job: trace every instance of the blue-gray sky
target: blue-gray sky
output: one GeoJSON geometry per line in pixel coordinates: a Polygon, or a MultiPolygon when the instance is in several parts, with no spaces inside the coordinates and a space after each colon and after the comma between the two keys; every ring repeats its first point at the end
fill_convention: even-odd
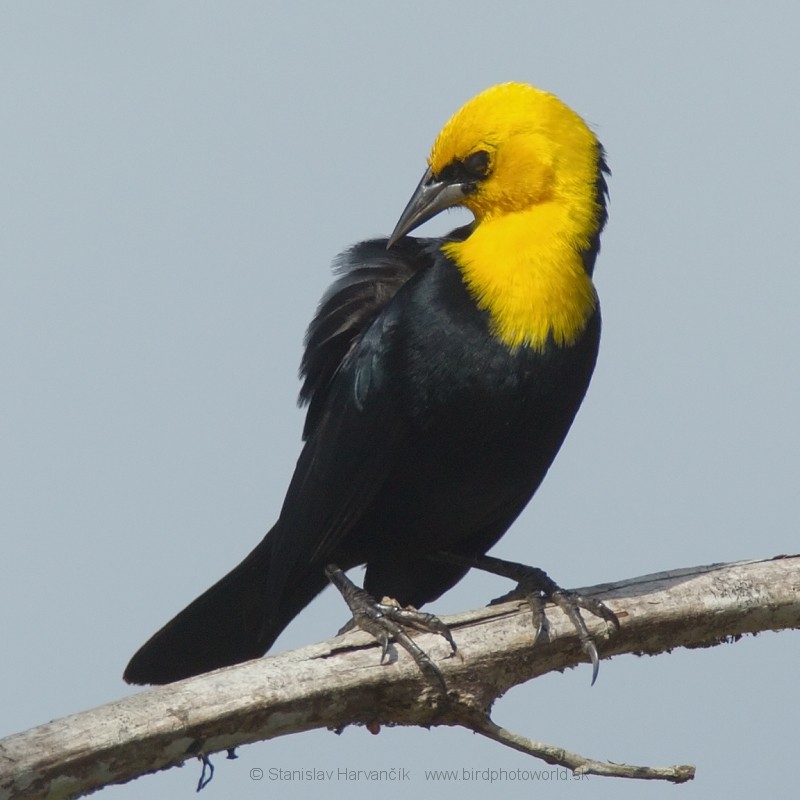
{"type": "MultiPolygon", "coordinates": [[[[604,142],[612,169],[610,220],[596,272],[605,325],[599,366],[582,411],[541,492],[493,553],[544,567],[565,586],[587,585],[671,568],[797,552],[797,483],[800,476],[798,266],[800,10],[791,2],[460,3],[6,3],[0,11],[0,522],[4,545],[0,563],[1,727],[5,735],[130,693],[119,677],[130,655],[157,627],[235,564],[274,521],[297,454],[303,416],[295,406],[302,337],[337,252],[356,240],[390,232],[425,166],[425,156],[442,123],[468,98],[492,83],[519,79],[553,91],[583,115],[604,142]]],[[[468,800],[499,790],[507,797],[734,798],[795,794],[798,634],[784,632],[710,650],[604,662],[594,688],[588,666],[516,689],[496,705],[495,719],[510,729],[596,757],[639,763],[696,762],[698,779],[684,788],[600,779],[520,783],[425,782],[426,768],[540,769],[543,765],[461,730],[312,733],[242,748],[238,762],[219,761],[205,798],[316,797],[321,790],[357,798],[399,797],[411,792],[468,800]],[[412,779],[398,784],[253,782],[249,770],[406,767],[412,779]]],[[[341,599],[326,591],[281,637],[281,650],[328,637],[347,617],[341,599]]],[[[198,770],[192,765],[104,792],[110,800],[192,797],[198,770]]],[[[501,582],[472,575],[434,606],[443,613],[479,606],[508,587],[501,582]]],[[[453,214],[428,224],[424,232],[443,231],[465,217],[453,214]]]]}

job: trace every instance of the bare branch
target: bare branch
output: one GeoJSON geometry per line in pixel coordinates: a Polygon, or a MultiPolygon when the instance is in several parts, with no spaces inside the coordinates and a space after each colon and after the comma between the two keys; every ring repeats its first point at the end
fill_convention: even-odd
{"type": "MultiPolygon", "coordinates": [[[[490,705],[511,687],[548,672],[574,666],[583,659],[576,632],[559,610],[548,607],[548,629],[533,650],[530,610],[513,602],[460,614],[447,619],[460,649],[456,657],[448,658],[449,648],[440,637],[425,634],[416,639],[442,669],[448,688],[447,694],[423,677],[412,658],[396,649],[389,664],[379,665],[378,646],[363,633],[350,633],[322,643],[160,687],[0,740],[0,800],[36,796],[75,798],[107,784],[119,783],[205,755],[252,742],[318,728],[338,729],[350,724],[459,725],[544,760],[595,774],[685,780],[692,777],[691,767],[679,766],[661,770],[598,762],[507,732],[488,719],[490,705]]],[[[660,653],[679,647],[710,646],[754,632],[800,627],[800,555],[775,559],[679,570],[581,590],[582,594],[602,598],[619,616],[622,628],[609,639],[602,621],[586,620],[604,658],[624,653],[660,653]]]]}
{"type": "Polygon", "coordinates": [[[588,774],[601,776],[655,780],[663,780],[675,783],[681,783],[694,779],[696,769],[691,765],[678,765],[659,768],[597,761],[549,744],[534,741],[500,727],[487,718],[482,725],[475,726],[474,731],[518,751],[540,759],[547,763],[565,767],[572,770],[577,774],[588,774]]]}

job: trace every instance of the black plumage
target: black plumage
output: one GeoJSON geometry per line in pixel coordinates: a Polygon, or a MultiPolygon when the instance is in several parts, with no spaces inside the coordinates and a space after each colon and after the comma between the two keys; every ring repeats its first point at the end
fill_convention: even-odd
{"type": "MultiPolygon", "coordinates": [[[[437,598],[459,580],[467,569],[424,558],[426,553],[447,550],[465,555],[484,554],[504,533],[534,493],[556,455],[584,395],[595,363],[600,333],[599,311],[595,312],[579,341],[568,349],[549,344],[542,353],[525,347],[512,351],[490,334],[488,314],[476,307],[456,266],[440,252],[440,240],[405,238],[388,252],[385,239],[363,242],[344,254],[337,263],[341,274],[322,301],[309,330],[303,363],[301,401],[309,404],[304,445],[277,524],[247,558],[152,637],[131,660],[124,678],[133,683],[164,683],[263,655],[292,618],[327,584],[322,569],[331,561],[345,569],[366,563],[365,589],[378,597],[387,596],[418,607],[437,598]]],[[[469,227],[453,232],[453,239],[466,236],[469,227]]]]}

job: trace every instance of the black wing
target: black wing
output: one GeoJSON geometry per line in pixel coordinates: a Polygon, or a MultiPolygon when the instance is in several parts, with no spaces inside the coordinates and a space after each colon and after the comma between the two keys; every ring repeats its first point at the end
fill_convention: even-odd
{"type": "Polygon", "coordinates": [[[320,572],[327,560],[339,560],[346,569],[358,562],[347,537],[366,512],[385,481],[407,432],[386,365],[391,352],[400,307],[392,302],[402,288],[433,263],[432,241],[406,237],[387,252],[385,239],[360,242],[337,259],[338,278],[325,295],[309,328],[300,373],[304,380],[299,401],[310,405],[304,431],[305,446],[301,452],[277,524],[270,535],[272,552],[267,590],[271,607],[280,607],[309,571],[320,572]]]}
{"type": "Polygon", "coordinates": [[[397,293],[412,277],[432,264],[435,251],[444,241],[463,241],[473,229],[473,223],[453,230],[447,237],[439,239],[404,237],[387,251],[387,239],[377,239],[360,242],[340,255],[334,263],[334,271],[340,275],[325,293],[309,326],[304,341],[305,349],[299,372],[303,383],[299,396],[299,405],[309,405],[303,435],[306,441],[317,425],[326,403],[331,382],[367,329],[397,293]]]}
{"type": "Polygon", "coordinates": [[[390,249],[386,249],[387,239],[368,240],[357,244],[339,256],[333,266],[339,276],[324,295],[305,337],[305,349],[300,368],[300,376],[303,382],[299,397],[299,405],[309,405],[303,435],[304,440],[308,439],[317,427],[328,400],[331,383],[366,331],[403,285],[416,274],[430,265],[431,257],[427,240],[405,237],[390,249]]]}
{"type": "Polygon", "coordinates": [[[339,257],[335,266],[340,275],[325,295],[309,328],[300,373],[304,380],[299,401],[309,405],[304,432],[305,446],[301,452],[277,523],[271,535],[273,550],[268,591],[276,601],[310,570],[314,573],[330,560],[338,560],[344,569],[362,562],[361,544],[353,534],[406,448],[407,421],[400,406],[396,372],[386,368],[393,352],[395,331],[404,305],[396,295],[434,264],[443,241],[467,238],[471,225],[452,231],[445,240],[405,237],[387,251],[385,238],[359,243],[339,257]]]}

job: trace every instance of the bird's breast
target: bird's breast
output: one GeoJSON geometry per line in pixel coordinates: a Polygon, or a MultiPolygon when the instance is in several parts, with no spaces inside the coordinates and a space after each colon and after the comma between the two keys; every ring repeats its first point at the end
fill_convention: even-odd
{"type": "Polygon", "coordinates": [[[526,347],[543,352],[550,341],[566,346],[574,344],[582,334],[597,302],[594,286],[585,269],[581,253],[586,245],[585,235],[573,229],[571,216],[563,206],[548,204],[523,213],[510,214],[479,224],[466,240],[445,244],[443,250],[461,272],[464,282],[478,307],[486,311],[491,319],[491,334],[509,348],[526,347]]]}

